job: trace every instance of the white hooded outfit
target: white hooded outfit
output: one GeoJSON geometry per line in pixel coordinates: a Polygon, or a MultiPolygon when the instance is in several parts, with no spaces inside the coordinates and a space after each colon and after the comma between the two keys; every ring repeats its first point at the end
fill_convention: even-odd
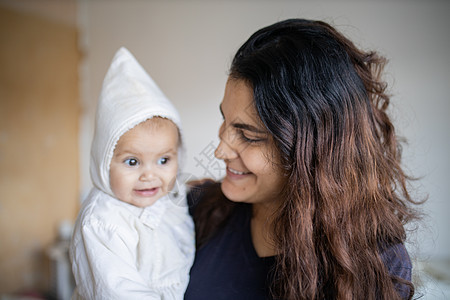
{"type": "MultiPolygon", "coordinates": [[[[189,271],[193,262],[195,249],[194,228],[192,220],[188,213],[184,185],[175,184],[176,191],[157,200],[152,206],[140,208],[116,199],[109,184],[109,169],[115,146],[122,135],[130,129],[142,122],[156,116],[167,118],[176,124],[181,134],[181,122],[176,110],[150,77],[127,49],[121,48],[117,52],[105,77],[97,109],[95,134],[92,145],[90,171],[94,186],[88,197],[83,203],[76,224],[70,250],[73,271],[77,287],[73,295],[73,299],[182,299],[189,280],[189,271]]],[[[183,156],[183,150],[180,146],[179,155],[183,156]]]]}

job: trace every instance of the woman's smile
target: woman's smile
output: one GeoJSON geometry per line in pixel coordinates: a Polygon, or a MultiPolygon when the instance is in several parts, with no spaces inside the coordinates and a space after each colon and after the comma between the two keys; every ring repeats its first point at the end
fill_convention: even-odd
{"type": "Polygon", "coordinates": [[[233,169],[229,167],[227,167],[227,173],[231,173],[231,175],[247,175],[252,173],[250,172],[244,172],[233,169]]]}

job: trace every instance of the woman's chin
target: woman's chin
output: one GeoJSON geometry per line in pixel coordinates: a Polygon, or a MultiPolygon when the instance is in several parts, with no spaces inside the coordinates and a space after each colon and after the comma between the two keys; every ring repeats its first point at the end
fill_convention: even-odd
{"type": "Polygon", "coordinates": [[[240,188],[235,185],[232,183],[225,177],[222,182],[221,184],[221,188],[223,193],[227,198],[228,199],[234,202],[246,202],[245,199],[245,188],[240,188]]]}

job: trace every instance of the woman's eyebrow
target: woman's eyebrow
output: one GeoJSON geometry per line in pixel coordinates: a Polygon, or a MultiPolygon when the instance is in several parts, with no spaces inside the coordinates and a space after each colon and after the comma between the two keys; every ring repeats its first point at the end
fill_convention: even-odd
{"type": "Polygon", "coordinates": [[[264,130],[262,130],[252,125],[247,124],[243,123],[232,123],[232,125],[234,128],[241,129],[254,132],[257,133],[264,134],[268,133],[264,130]]]}
{"type": "MultiPolygon", "coordinates": [[[[235,128],[245,130],[251,131],[257,133],[264,134],[268,133],[264,130],[262,130],[254,126],[249,124],[236,122],[232,122],[232,126],[235,128]]],[[[220,104],[219,107],[220,112],[223,118],[225,118],[222,109],[222,104],[220,104]]]]}

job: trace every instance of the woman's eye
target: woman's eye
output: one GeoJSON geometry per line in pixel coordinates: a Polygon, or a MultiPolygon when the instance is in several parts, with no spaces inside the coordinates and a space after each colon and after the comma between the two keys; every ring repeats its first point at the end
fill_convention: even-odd
{"type": "Polygon", "coordinates": [[[139,164],[138,160],[134,158],[130,158],[128,159],[127,159],[123,162],[126,164],[130,166],[135,166],[139,164]]]}
{"type": "Polygon", "coordinates": [[[170,159],[166,157],[162,157],[158,160],[158,164],[162,165],[166,164],[169,160],[170,159]]]}
{"type": "Polygon", "coordinates": [[[245,135],[245,133],[241,130],[240,129],[238,133],[241,140],[248,143],[255,143],[259,142],[264,141],[264,138],[249,137],[245,135]]]}

